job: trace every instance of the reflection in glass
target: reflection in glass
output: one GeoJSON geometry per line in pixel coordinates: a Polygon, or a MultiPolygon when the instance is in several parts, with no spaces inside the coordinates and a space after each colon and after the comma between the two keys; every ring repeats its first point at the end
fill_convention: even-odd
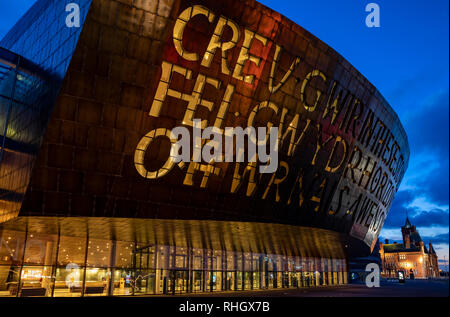
{"type": "Polygon", "coordinates": [[[335,285],[347,283],[346,260],[340,259],[320,258],[219,250],[214,250],[163,245],[140,245],[134,242],[50,234],[28,232],[26,236],[23,232],[12,230],[2,230],[1,235],[0,260],[0,296],[43,296],[66,297],[93,296],[115,296],[169,294],[182,294],[194,292],[210,292],[284,288],[315,287],[322,285],[335,285]]]}

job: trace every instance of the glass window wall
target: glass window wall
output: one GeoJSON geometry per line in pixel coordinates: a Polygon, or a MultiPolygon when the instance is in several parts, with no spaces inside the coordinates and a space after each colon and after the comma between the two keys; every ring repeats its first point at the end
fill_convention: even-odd
{"type": "Polygon", "coordinates": [[[232,291],[285,288],[316,287],[323,285],[335,285],[347,283],[346,261],[342,259],[334,259],[266,254],[247,252],[203,249],[162,245],[139,245],[133,242],[98,239],[13,231],[3,229],[1,233],[0,256],[0,296],[43,296],[66,297],[93,296],[123,296],[163,294],[178,294],[202,292],[232,291]]]}

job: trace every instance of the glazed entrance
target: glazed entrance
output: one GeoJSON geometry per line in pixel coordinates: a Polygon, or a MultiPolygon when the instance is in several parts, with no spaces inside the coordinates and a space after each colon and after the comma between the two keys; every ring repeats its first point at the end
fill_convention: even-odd
{"type": "Polygon", "coordinates": [[[133,259],[135,287],[134,294],[177,294],[203,292],[251,290],[262,289],[309,287],[324,285],[335,285],[347,283],[347,272],[345,260],[339,259],[310,258],[246,252],[233,252],[222,250],[212,250],[167,246],[146,246],[134,251],[133,259]]]}
{"type": "Polygon", "coordinates": [[[0,225],[0,296],[20,297],[34,296],[60,297],[166,295],[191,293],[308,287],[315,287],[323,285],[335,285],[347,283],[347,263],[338,234],[323,230],[285,225],[257,223],[144,219],[72,217],[19,217],[0,225]]]}

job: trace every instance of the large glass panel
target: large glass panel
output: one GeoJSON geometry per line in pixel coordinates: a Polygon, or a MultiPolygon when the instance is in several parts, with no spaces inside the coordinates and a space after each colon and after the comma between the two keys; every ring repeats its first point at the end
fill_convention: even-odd
{"type": "Polygon", "coordinates": [[[253,276],[253,272],[245,271],[247,272],[243,272],[244,276],[244,289],[247,290],[251,290],[252,288],[253,276]]]}
{"type": "Polygon", "coordinates": [[[141,270],[136,280],[136,288],[135,293],[138,294],[154,294],[155,292],[156,280],[155,282],[156,276],[155,271],[156,270],[152,269],[141,270]]]}
{"type": "Polygon", "coordinates": [[[3,230],[1,234],[0,257],[0,296],[66,296],[71,297],[84,296],[167,294],[176,294],[233,290],[254,290],[263,288],[316,287],[322,285],[342,284],[347,282],[346,262],[342,259],[311,258],[236,252],[217,250],[196,249],[168,246],[149,246],[140,248],[132,242],[97,239],[86,240],[86,238],[61,236],[29,233],[26,239],[24,233],[3,230]]]}
{"type": "Polygon", "coordinates": [[[259,289],[260,287],[260,273],[258,272],[252,272],[252,280],[253,282],[252,289],[259,289]]]}
{"type": "Polygon", "coordinates": [[[301,287],[301,274],[300,272],[296,272],[294,273],[293,274],[293,286],[297,288],[301,287]]]}
{"type": "Polygon", "coordinates": [[[156,290],[156,284],[155,282],[156,278],[156,274],[154,269],[155,265],[155,246],[149,246],[140,250],[135,253],[136,273],[135,272],[136,279],[135,294],[154,294],[156,290]]]}
{"type": "Polygon", "coordinates": [[[17,296],[19,276],[21,267],[13,265],[0,265],[0,267],[1,287],[0,296],[17,296]]]}
{"type": "Polygon", "coordinates": [[[113,291],[113,295],[132,295],[132,285],[131,281],[132,275],[132,271],[131,269],[123,268],[115,268],[113,273],[114,279],[113,287],[114,287],[113,291]]]}
{"type": "Polygon", "coordinates": [[[267,288],[269,289],[276,288],[276,272],[270,271],[268,271],[267,274],[267,279],[266,277],[267,283],[267,288]]]}
{"type": "Polygon", "coordinates": [[[57,267],[56,269],[53,296],[58,297],[77,297],[81,296],[82,292],[83,277],[84,273],[84,268],[79,266],[75,264],[69,264],[69,265],[57,267]]]}
{"type": "Polygon", "coordinates": [[[175,289],[175,293],[185,293],[187,292],[189,280],[188,281],[189,272],[186,270],[176,270],[175,275],[175,280],[174,285],[175,289]]]}
{"type": "Polygon", "coordinates": [[[89,239],[88,246],[87,258],[86,267],[107,267],[115,265],[110,261],[111,253],[112,242],[109,240],[89,239]]]}
{"type": "Polygon", "coordinates": [[[102,296],[107,295],[108,290],[109,274],[109,269],[104,268],[92,267],[86,267],[85,289],[84,294],[86,296],[102,296]]]}
{"type": "Polygon", "coordinates": [[[207,278],[206,281],[206,291],[213,291],[217,290],[217,289],[218,271],[210,271],[208,270],[204,272],[207,278]]]}
{"type": "Polygon", "coordinates": [[[0,296],[17,296],[20,268],[23,256],[25,233],[16,231],[2,230],[0,238],[0,296]]]}
{"type": "Polygon", "coordinates": [[[243,278],[244,273],[241,271],[237,271],[236,274],[236,290],[243,290],[244,285],[243,280],[244,282],[244,276],[243,278]]]}
{"type": "Polygon", "coordinates": [[[55,273],[55,281],[54,285],[53,296],[61,296],[66,297],[81,296],[84,274],[84,267],[86,259],[86,238],[76,237],[61,236],[56,257],[58,266],[55,273]]]}
{"type": "Polygon", "coordinates": [[[203,271],[197,270],[196,270],[192,272],[193,276],[192,277],[192,288],[193,292],[202,292],[203,290],[203,271]]]}
{"type": "Polygon", "coordinates": [[[111,241],[111,245],[115,245],[114,246],[115,251],[113,250],[115,261],[115,267],[111,275],[113,280],[110,282],[112,289],[111,293],[114,295],[133,295],[132,284],[132,279],[134,275],[133,270],[133,249],[134,243],[130,242],[120,241],[115,242],[111,241]]]}
{"type": "Polygon", "coordinates": [[[108,295],[108,288],[111,282],[111,271],[107,268],[114,265],[111,261],[111,249],[113,248],[113,244],[111,240],[89,239],[88,244],[85,278],[85,284],[84,296],[91,296],[108,295]]]}
{"type": "Polygon", "coordinates": [[[34,266],[24,265],[21,271],[20,287],[19,292],[19,296],[25,297],[32,296],[51,296],[52,288],[52,282],[51,278],[52,268],[51,266],[34,266]]]}
{"type": "Polygon", "coordinates": [[[27,238],[25,254],[24,259],[24,264],[29,265],[55,265],[57,246],[57,235],[35,234],[29,233],[27,238]]]}
{"type": "Polygon", "coordinates": [[[27,238],[24,259],[24,267],[22,268],[21,279],[20,278],[21,283],[20,296],[51,296],[53,289],[53,266],[55,265],[57,248],[57,235],[53,235],[29,233],[27,238]]]}
{"type": "Polygon", "coordinates": [[[60,236],[60,242],[58,250],[59,250],[57,260],[58,265],[69,265],[69,263],[72,267],[75,263],[78,266],[84,266],[86,259],[86,238],[76,237],[60,236]]]}
{"type": "Polygon", "coordinates": [[[234,288],[234,283],[233,272],[227,271],[222,275],[224,276],[223,281],[223,287],[222,289],[226,291],[233,290],[234,288]]]}
{"type": "Polygon", "coordinates": [[[243,253],[237,252],[236,252],[235,257],[236,277],[236,290],[243,290],[244,288],[244,282],[245,282],[243,270],[244,270],[244,263],[243,258],[244,260],[243,253]]]}

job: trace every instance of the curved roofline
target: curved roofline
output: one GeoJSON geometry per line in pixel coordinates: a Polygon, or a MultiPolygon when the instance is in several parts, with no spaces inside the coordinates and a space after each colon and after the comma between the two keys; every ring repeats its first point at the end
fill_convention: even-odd
{"type": "Polygon", "coordinates": [[[395,121],[399,123],[400,132],[404,139],[406,144],[408,157],[405,160],[405,167],[407,168],[409,163],[410,149],[408,137],[401,121],[397,113],[387,101],[385,97],[381,93],[372,83],[345,58],[333,48],[306,29],[289,18],[284,15],[261,3],[257,1],[253,0],[255,4],[270,12],[278,14],[284,19],[298,27],[307,33],[307,35],[316,40],[322,43],[330,50],[340,57],[342,61],[340,62],[344,63],[358,74],[366,81],[368,85],[374,89],[375,93],[381,100],[389,113],[393,115],[395,121]]]}
{"type": "MultiPolygon", "coordinates": [[[[254,0],[249,0],[254,2],[256,6],[258,6],[265,10],[278,14],[283,19],[304,31],[309,37],[322,43],[330,50],[336,54],[341,60],[341,62],[361,76],[367,83],[370,87],[374,89],[374,93],[383,103],[386,109],[393,117],[393,119],[399,123],[400,132],[405,142],[407,153],[408,154],[405,160],[405,168],[407,168],[409,164],[410,149],[408,137],[401,121],[396,112],[376,87],[360,72],[346,59],[333,48],[306,29],[284,15],[261,3],[254,0]]],[[[0,46],[5,46],[6,43],[16,40],[17,34],[22,34],[17,30],[26,28],[32,24],[35,19],[39,16],[37,13],[46,8],[54,0],[37,0],[35,4],[27,11],[3,38],[0,42],[0,46]]]]}

